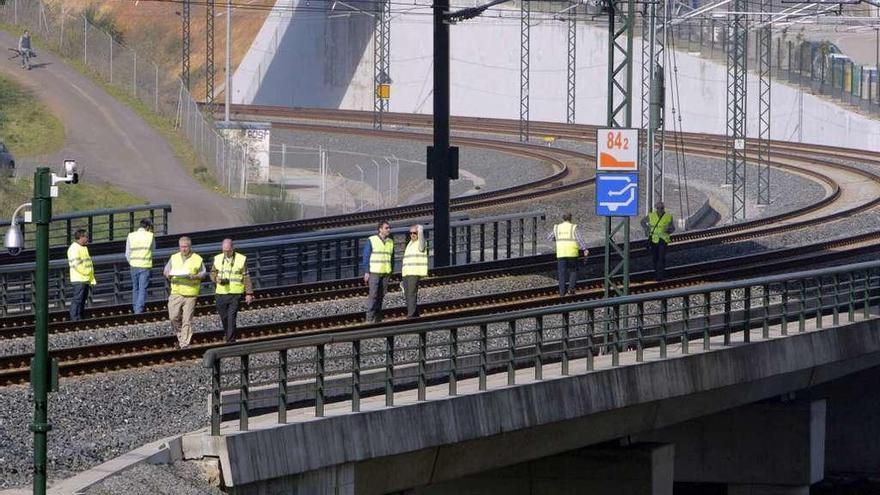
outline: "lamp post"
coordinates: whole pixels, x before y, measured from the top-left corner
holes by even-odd
[[[51,176],[48,168],[42,167],[35,170],[34,181],[34,191],[32,203],[33,219],[36,226],[36,244],[35,299],[34,303],[35,325],[34,357],[31,366],[31,383],[34,395],[34,420],[31,426],[34,436],[34,472],[33,491],[34,495],[42,495],[46,494],[47,474],[47,448],[48,432],[51,428],[48,419],[48,394],[51,382],[48,349],[48,278],[49,252],[48,231],[51,218]]]
[[[31,385],[34,397],[34,417],[30,427],[34,437],[33,489],[34,495],[45,495],[47,487],[47,440],[51,425],[48,421],[48,392],[57,390],[57,364],[50,360],[48,349],[48,279],[49,257],[49,225],[52,216],[51,205],[51,198],[57,195],[56,183],[63,182],[78,183],[78,178],[75,161],[65,160],[65,177],[59,177],[51,173],[49,168],[43,167],[37,168],[34,174],[34,189],[33,198],[30,204],[36,229],[35,246],[36,261],[34,303],[35,324],[34,341],[34,356],[31,362]],[[23,248],[23,237],[16,221],[17,212],[29,204],[25,204],[16,209],[9,229],[4,238],[5,247],[14,255]]]

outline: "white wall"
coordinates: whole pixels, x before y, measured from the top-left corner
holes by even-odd
[[[305,12],[280,20],[288,25],[281,36],[264,27],[242,66],[235,72],[235,102],[280,105],[372,110],[373,81],[372,17],[357,13],[347,17],[331,17],[321,13]],[[520,20],[494,17],[490,15],[451,26],[452,66],[452,112],[456,115],[519,119],[520,51]],[[391,112],[431,113],[432,47],[432,18],[424,10],[393,18],[391,36],[391,71],[392,83]],[[531,32],[530,115],[532,120],[564,121],[566,109],[566,25],[561,21],[535,20]],[[683,130],[724,134],[726,127],[726,67],[679,51],[676,55]],[[880,151],[880,124],[817,97],[804,94],[803,141]],[[579,25],[577,44],[577,123],[601,124],[606,122],[607,32],[602,26]],[[798,89],[774,81],[771,98],[772,139],[797,139],[798,113]],[[749,133],[754,136],[757,126],[757,79],[750,73],[748,92]],[[634,60],[634,91],[633,126],[640,125],[640,58]],[[675,80],[667,71],[667,128],[671,128],[671,101]],[[266,71],[258,91],[247,88],[256,86],[260,70]],[[271,62],[255,62],[261,57],[274,57]],[[272,38],[281,40],[274,50]],[[640,48],[640,39],[634,39],[634,47]],[[297,3],[305,0],[278,0]]]

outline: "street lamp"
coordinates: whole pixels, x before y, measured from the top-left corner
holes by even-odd
[[[33,305],[35,318],[34,345],[34,356],[31,362],[31,383],[34,399],[34,418],[30,428],[34,436],[33,495],[45,495],[47,486],[47,437],[51,426],[48,420],[48,392],[57,390],[58,365],[56,360],[50,360],[48,350],[48,280],[49,258],[49,225],[52,215],[51,207],[52,198],[58,196],[58,183],[66,182],[74,184],[78,183],[78,172],[75,160],[64,160],[64,176],[53,175],[47,167],[37,168],[34,174],[34,190],[32,202],[18,207],[14,213],[10,227],[4,237],[4,245],[11,253],[20,252],[23,247],[23,237],[16,221],[17,211],[30,204],[36,231],[35,244],[36,263],[34,284],[35,288]]]

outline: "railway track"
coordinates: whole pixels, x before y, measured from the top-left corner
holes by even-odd
[[[815,264],[833,262],[876,251],[880,243],[880,233],[871,233],[859,236],[770,252],[668,268],[672,278],[662,283],[649,281],[650,272],[633,273],[631,293],[639,293],[688,286],[718,280],[726,280],[788,269],[795,263]],[[51,352],[52,357],[59,360],[61,376],[76,376],[195,359],[208,349],[223,345],[223,331],[196,332],[191,347],[177,350],[175,335],[80,347],[57,349]],[[601,279],[592,279],[579,285],[577,294],[559,298],[556,285],[420,305],[421,321],[427,323],[453,315],[457,317],[498,312],[592,299],[602,296]],[[240,341],[252,341],[277,338],[294,334],[348,330],[364,327],[363,312],[335,316],[239,327]],[[29,378],[29,364],[33,354],[26,354],[0,357],[0,385],[24,384]],[[384,313],[386,320],[378,326],[391,325],[405,318],[405,308],[389,308]]]
[[[870,209],[880,204],[880,188],[869,201],[854,202],[852,206],[831,211],[818,216],[817,211],[832,208],[842,195],[840,187],[828,177],[813,171],[804,171],[817,179],[825,182],[831,193],[820,202],[783,214],[747,222],[673,235],[675,249],[692,249],[713,244],[726,243],[776,234],[811,226],[856,214]],[[260,290],[253,309],[330,300],[334,298],[364,296],[364,289],[357,279],[342,280]],[[450,267],[434,272],[434,276],[424,282],[429,286],[491,278],[523,273],[533,273],[552,269],[555,260],[552,254],[492,262],[480,266]],[[86,313],[86,320],[76,323],[67,321],[67,312],[50,313],[50,334],[164,320],[164,302],[148,303],[146,313],[132,316],[129,305],[90,308]],[[33,318],[30,314],[0,318],[0,340],[33,335]],[[853,167],[836,164],[834,167],[863,178],[880,186],[880,177]],[[202,296],[196,314],[213,312],[212,296]],[[637,241],[632,244],[632,256],[645,255],[644,241]],[[590,258],[601,259],[604,253],[595,249]]]
[[[473,146],[530,157],[550,163],[557,169],[556,173],[536,181],[507,188],[454,199],[450,202],[452,211],[463,211],[535,200],[588,185],[594,180],[584,175],[586,171],[585,163],[593,159],[591,155],[561,149],[479,138],[457,137],[453,140],[458,144]],[[395,220],[432,213],[432,204],[419,204],[360,213],[192,233],[194,243],[218,242],[227,237],[246,239],[371,223],[384,218]],[[398,137],[410,139],[426,139],[425,133],[404,136],[398,133],[351,127],[352,124],[371,122],[372,114],[367,112],[336,110],[288,109],[274,107],[232,106],[237,116],[334,122],[333,126],[311,126],[324,132],[355,132],[363,134],[379,132],[386,137]],[[840,159],[856,159],[880,166],[880,153],[858,152],[837,148],[809,145],[793,146],[789,143],[773,142],[771,146],[771,156],[776,157],[782,149],[788,150],[790,159],[808,159],[810,154]],[[454,130],[501,134],[518,132],[518,124],[500,119],[468,118],[455,117],[452,122]],[[532,124],[536,134],[542,133],[562,138],[594,142],[596,127],[537,122]],[[686,134],[685,152],[717,157],[723,156],[718,150],[726,138],[719,136]],[[417,128],[430,127],[430,116],[389,114],[389,124]],[[123,241],[93,244],[91,248],[93,256],[122,252]],[[33,251],[25,251],[17,259],[0,252],[0,264],[33,262]],[[159,236],[156,243],[159,248],[176,246],[176,236]],[[61,257],[64,253],[63,248],[52,249],[50,256]],[[776,161],[775,165],[785,168],[783,164]],[[571,162],[581,165],[572,168]]]
[[[778,142],[774,155],[774,166],[812,177],[825,185],[827,194],[822,201],[782,215],[673,236],[677,247],[691,248],[764,236],[807,227],[869,210],[880,204],[880,177],[855,167],[829,162],[818,157],[853,160],[863,155],[863,162],[880,165],[880,155],[826,147],[812,148]],[[645,274],[634,274],[632,292],[649,291],[788,268],[791,263],[823,263],[854,256],[875,250],[880,243],[879,233],[774,252],[771,259],[767,253],[669,269],[673,275],[684,269],[694,273],[677,277],[661,284],[645,281]],[[62,376],[69,376],[197,358],[206,349],[223,344],[222,331],[197,333],[190,348],[179,350],[173,336],[57,350],[50,353],[60,360]],[[582,153],[551,148],[553,156],[533,151],[520,144],[495,142],[484,146],[510,153],[509,144],[536,158],[556,162],[557,173],[534,183],[466,198],[455,207],[468,208],[485,208],[557,194],[588,185],[593,178],[584,176],[585,167],[571,167],[573,162],[593,159]],[[422,309],[425,322],[455,314],[484,313],[598,297],[600,280],[591,280],[580,288],[577,295],[562,299],[555,295],[556,287],[545,287],[426,305]],[[365,295],[364,288],[357,279],[302,285],[263,291],[255,304],[263,308]],[[443,285],[548,270],[556,263],[551,255],[501,261],[476,272],[473,266],[447,268],[425,281],[425,285]],[[362,324],[362,313],[324,318],[242,327],[240,333],[242,340],[274,338],[296,332],[318,332],[352,328]],[[154,303],[146,315],[134,317],[127,307],[96,308],[90,320],[73,324],[57,312],[49,328],[52,333],[98,328],[166,319],[161,303]],[[30,354],[0,357],[0,384],[26,383]],[[595,140],[595,127],[546,125],[532,128],[568,139]],[[31,335],[33,323],[25,316],[0,319],[0,340]],[[723,137],[692,135],[685,147],[686,152],[710,156],[724,156],[718,149]],[[460,130],[473,126],[473,132],[507,132],[504,126],[514,129],[511,124],[491,119],[473,119],[461,125]],[[853,193],[853,181],[836,181],[827,170],[838,171],[874,184],[874,189],[861,195]],[[410,207],[372,212],[377,218],[394,217],[389,211],[396,210],[405,215],[430,213],[430,205],[414,205]],[[282,124],[325,132],[354,132],[338,126],[327,128],[319,124]],[[407,139],[424,139],[426,134],[385,132],[383,136]],[[201,299],[197,310],[200,315],[214,311],[209,296]],[[402,308],[386,310],[390,322],[402,316]],[[215,231],[208,234],[219,237],[240,236],[240,232]],[[419,116],[409,116],[399,125],[418,126]],[[355,215],[346,217],[347,225],[369,221]],[[633,254],[643,253],[644,245],[635,242]],[[336,217],[315,220],[327,222],[342,221]],[[308,229],[304,223],[282,222]],[[336,112],[332,120],[348,114]],[[328,119],[326,113],[311,120]],[[825,167],[826,173],[818,172],[814,167]],[[262,228],[281,228],[277,223]],[[361,134],[375,131],[356,129]]]

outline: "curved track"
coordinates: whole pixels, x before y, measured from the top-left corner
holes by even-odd
[[[521,155],[550,163],[557,170],[554,174],[533,182],[451,200],[452,211],[461,211],[505,205],[547,197],[591,184],[593,179],[587,170],[594,157],[588,154],[556,148],[489,139],[459,136],[453,139],[454,143]],[[290,109],[273,107],[233,106],[233,110],[238,118],[273,120],[275,126],[338,133],[352,133],[390,138],[427,140],[425,132],[376,131],[362,128],[357,124],[372,123],[372,113],[336,110]],[[423,203],[352,214],[190,233],[195,243],[218,242],[226,237],[244,239],[372,223],[385,218],[393,220],[425,215],[432,213],[432,203]],[[795,166],[802,173],[815,176],[815,172],[796,165],[798,161],[823,162],[815,157],[852,160],[880,166],[880,154],[819,146],[772,142],[771,147],[772,165],[791,170]],[[514,134],[519,132],[515,122],[496,119],[453,118],[453,130],[485,134]],[[594,142],[596,127],[535,122],[531,125],[535,134],[544,134],[566,139]],[[725,137],[695,134],[685,134],[684,152],[719,158]],[[388,114],[387,124],[403,127],[423,129],[430,125],[430,116]],[[120,253],[124,247],[122,241],[94,244],[91,249],[93,255]],[[25,252],[16,259],[0,252],[0,265],[33,261],[33,252]],[[156,241],[159,248],[176,246],[176,236],[159,236]],[[63,256],[63,248],[52,249],[51,257]],[[787,218],[796,217],[798,212],[791,212]],[[791,158],[786,164],[780,159]]]
[[[880,176],[829,160],[856,160],[880,166],[880,154],[830,148],[776,143],[773,154],[774,166],[808,176],[824,184],[827,195],[822,201],[782,215],[673,236],[679,248],[690,248],[763,236],[805,228],[873,209],[880,201]],[[633,291],[655,290],[787,268],[792,263],[823,263],[876,250],[880,242],[880,234],[871,234],[842,240],[671,269],[685,271],[689,274],[662,284],[638,281],[645,276],[635,273]],[[223,344],[220,332],[197,333],[192,347],[182,350],[175,349],[173,336],[95,346],[54,350],[52,354],[62,361],[62,375],[73,375],[161,363],[198,357],[205,349]],[[462,137],[459,143],[518,153],[555,163],[557,173],[538,182],[456,200],[458,208],[483,208],[560,193],[589,184],[592,178],[586,176],[584,162],[593,159],[585,154],[553,148],[528,146],[517,143],[469,141],[477,138]],[[487,312],[596,297],[600,281],[592,280],[582,285],[576,297],[561,299],[555,296],[555,286],[457,300],[424,306],[425,321],[474,311]],[[552,256],[531,257],[441,270],[425,281],[425,285],[441,285],[526,273],[545,272],[554,264]],[[363,295],[363,286],[355,279],[304,285],[261,291],[257,305],[264,308]],[[127,307],[97,308],[89,311],[90,319],[76,324],[66,322],[63,314],[56,314],[50,329],[53,333],[117,326],[164,319],[165,315],[159,304],[152,304],[145,316],[129,316]],[[358,314],[241,328],[242,339],[276,338],[289,333],[328,331],[362,325],[362,314]],[[29,355],[0,357],[0,385],[26,381]],[[711,156],[724,156],[718,150],[722,137],[691,135],[685,145],[685,152]],[[0,339],[27,336],[33,331],[29,315],[0,319]],[[372,133],[377,131],[320,124],[291,122],[281,125],[322,131]],[[403,215],[430,213],[430,205],[415,205],[373,213],[377,218],[392,217],[391,210]],[[479,124],[479,133],[493,127],[500,134],[514,128],[509,122],[474,119],[463,127]],[[335,222],[364,223],[363,215],[314,219],[317,224]],[[589,125],[566,128],[569,135],[560,137],[585,139],[590,130]],[[405,139],[426,139],[426,134],[384,131],[382,136]],[[280,230],[280,223],[252,228],[249,232]],[[329,112],[311,120],[330,120],[347,112]],[[199,313],[210,312],[210,297],[200,300]],[[633,256],[644,254],[643,243],[634,243]],[[390,309],[387,314],[392,319],[399,316],[400,309]],[[405,116],[412,122],[417,126],[421,116]],[[205,236],[236,235],[214,231]],[[305,229],[304,223],[284,222]],[[546,124],[546,130],[551,130],[556,124]]]

